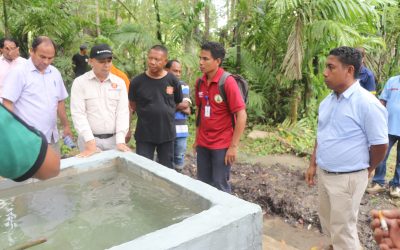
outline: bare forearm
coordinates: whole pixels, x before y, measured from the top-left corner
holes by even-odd
[[[372,145],[370,148],[370,165],[369,169],[371,170],[375,169],[378,165],[378,164],[384,160],[388,146],[388,144],[383,144],[379,145]]]
[[[13,102],[7,99],[3,99],[3,104],[9,111],[13,112]]]
[[[60,101],[58,104],[58,115],[60,119],[61,123],[64,128],[69,127],[69,125],[67,117],[65,108],[65,104],[64,101]]]
[[[317,145],[317,141],[315,141],[315,145],[310,159],[310,166],[312,167],[316,167],[317,163],[316,165],[316,153]]]
[[[132,113],[132,115],[135,113],[136,109],[136,102],[132,101],[129,101],[130,109]]]
[[[242,135],[245,128],[247,118],[247,114],[245,110],[241,110],[236,113],[236,121],[233,135],[230,147],[238,147],[240,140],[241,135]]]

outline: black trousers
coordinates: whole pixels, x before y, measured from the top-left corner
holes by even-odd
[[[224,161],[227,149],[220,149],[216,150],[208,149],[197,145],[197,178],[202,181],[217,188],[218,189],[231,194],[231,186],[229,182],[231,166],[229,165],[225,165]]]
[[[149,142],[142,142],[136,141],[136,153],[147,158],[151,160],[154,160],[154,154],[155,150],[157,153],[158,163],[159,163],[169,168],[173,168],[174,148],[174,140],[166,142],[159,144],[157,144]]]

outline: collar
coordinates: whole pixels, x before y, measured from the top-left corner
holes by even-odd
[[[349,99],[354,92],[360,88],[359,80],[357,80],[349,87],[341,94],[340,93],[339,99],[342,95],[343,97],[344,98]],[[332,92],[332,94],[335,98],[336,97],[336,93],[334,92]]]
[[[212,83],[218,83],[218,82],[223,74],[224,72],[223,68],[219,67],[219,68],[216,73],[211,82]],[[207,82],[207,75],[205,74],[203,74],[202,80],[203,82]]]
[[[29,71],[37,71],[39,74],[40,72],[33,63],[32,59],[30,57],[27,61],[27,67]],[[46,74],[51,72],[51,65],[50,65],[45,69],[44,73]]]
[[[0,61],[7,62],[5,63],[11,64],[15,61],[19,59],[18,58],[13,60],[14,61],[11,61],[7,60],[3,55],[0,57]]]
[[[111,73],[109,73],[106,79],[102,82],[98,79],[93,71],[94,70],[90,70],[87,74],[87,78],[90,80],[94,80],[93,79],[97,80],[97,81],[102,83],[107,81],[111,81]]]

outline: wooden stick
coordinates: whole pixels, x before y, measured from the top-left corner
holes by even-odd
[[[15,246],[9,249],[16,250],[22,250],[27,249],[34,246],[47,242],[47,239],[45,238],[40,238],[40,239],[29,241],[25,243]]]

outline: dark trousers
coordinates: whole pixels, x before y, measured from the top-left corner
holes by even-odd
[[[154,153],[156,149],[157,154],[158,162],[163,165],[169,168],[173,168],[174,148],[174,141],[170,141],[159,144],[152,143],[148,142],[140,142],[136,141],[136,153],[149,159],[154,160]]]
[[[203,147],[197,146],[197,178],[201,181],[213,186],[222,191],[229,193],[231,193],[231,187],[229,183],[231,165],[225,165],[224,161],[227,149],[220,149],[216,150],[208,149]]]

